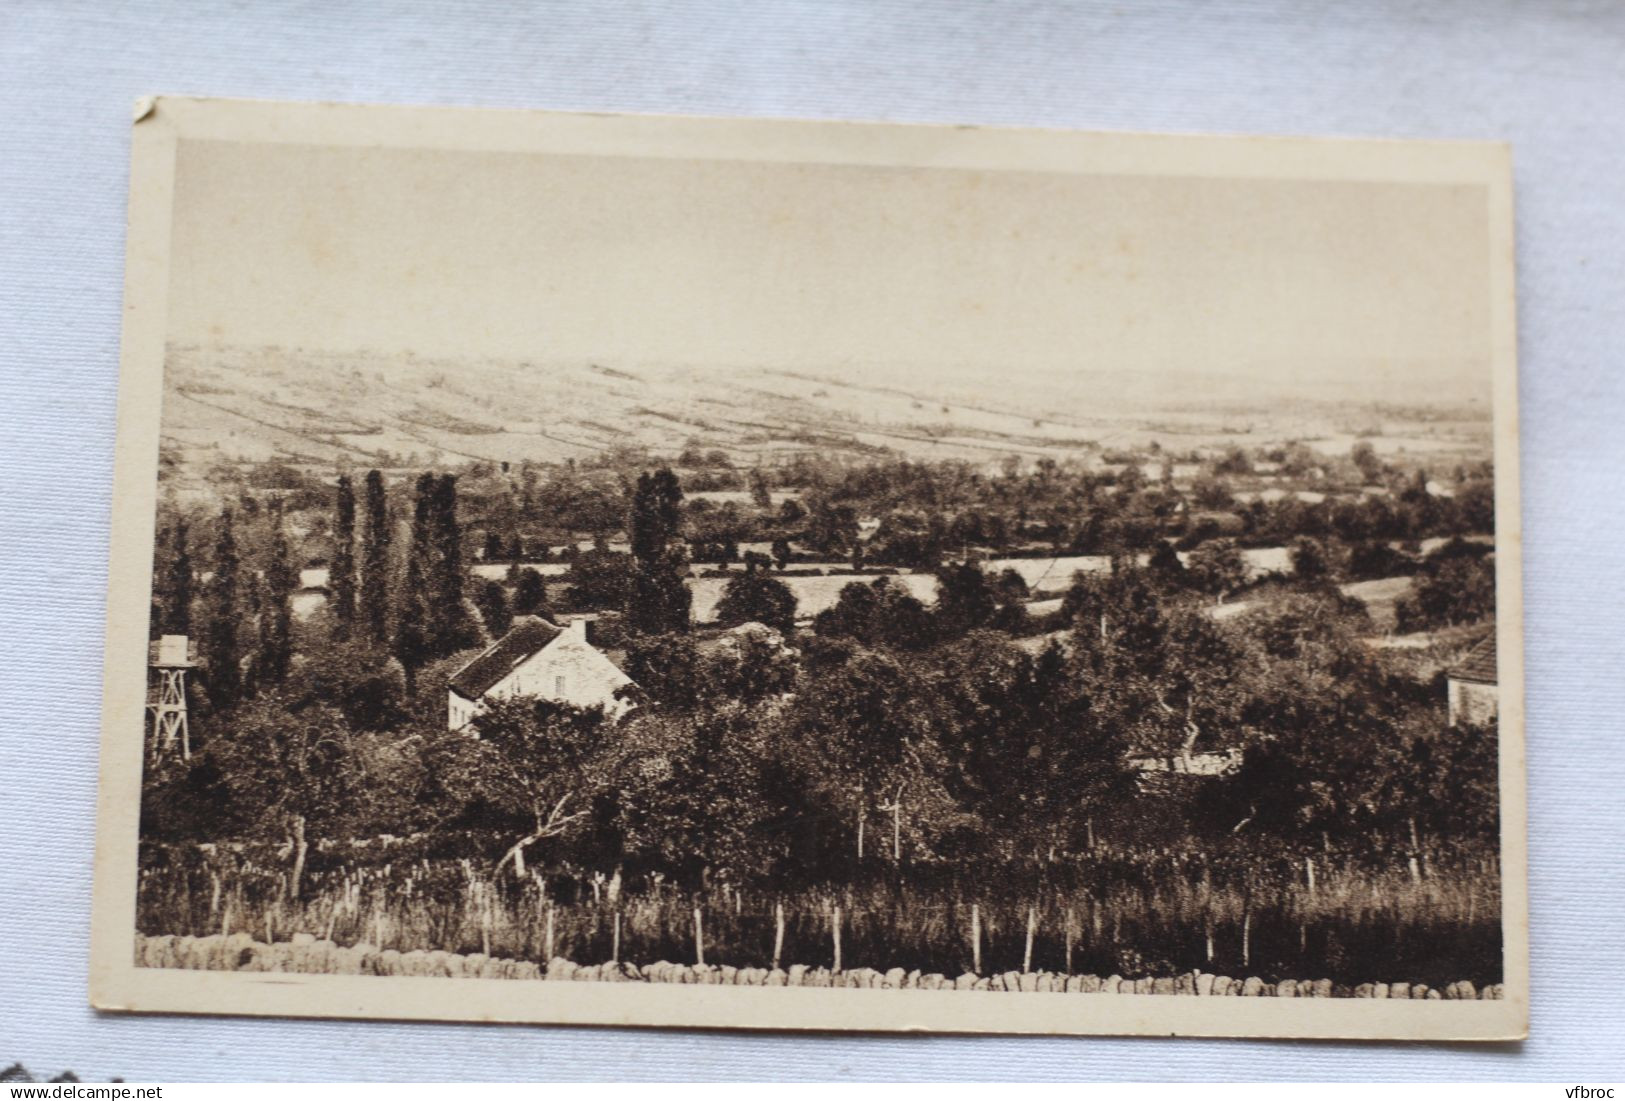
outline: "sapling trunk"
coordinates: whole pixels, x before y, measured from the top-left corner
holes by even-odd
[[[300,887],[308,850],[306,835],[306,821],[304,815],[295,815],[292,820],[293,849],[294,859],[289,886],[289,894],[292,899],[299,899]]]
[[[831,920],[833,947],[833,963],[832,972],[839,974],[842,970],[842,946],[841,933],[842,929],[841,910],[840,905],[833,906]]]
[[[972,972],[979,975],[981,971],[981,927],[979,911],[979,904],[973,903],[971,910],[971,938],[973,958]]]
[[[1026,973],[1031,971],[1031,960],[1037,920],[1037,911],[1036,906],[1029,906],[1022,970]]]

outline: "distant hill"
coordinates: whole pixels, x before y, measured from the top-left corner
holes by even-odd
[[[887,379],[855,366],[814,373],[725,366],[707,369],[432,359],[410,355],[346,354],[276,348],[206,348],[176,345],[167,354],[162,437],[176,474],[196,474],[211,464],[277,459],[326,468],[336,464],[422,466],[467,460],[560,462],[630,445],[672,455],[691,443],[729,453],[736,465],[772,464],[800,453],[856,458],[893,452],[913,457],[995,461],[1010,455],[1068,457],[1102,446],[1135,446],[1155,439],[1174,450],[1353,433],[1373,415],[1346,399],[1250,394],[1211,378],[1179,379],[1086,372],[1021,382],[963,368],[933,372],[891,372]],[[1430,419],[1429,435],[1482,435],[1487,411],[1469,409]]]

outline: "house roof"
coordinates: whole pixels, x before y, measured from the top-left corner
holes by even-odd
[[[536,654],[564,632],[562,628],[538,616],[517,617],[509,632],[453,675],[448,684],[451,690],[472,701],[477,701],[521,664]]]
[[[1469,651],[1462,661],[1449,671],[1449,676],[1454,679],[1490,685],[1496,685],[1498,671],[1496,637],[1493,632],[1489,637]]]

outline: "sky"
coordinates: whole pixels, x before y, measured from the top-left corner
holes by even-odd
[[[1457,398],[1487,393],[1490,334],[1487,213],[1480,188],[1418,184],[1122,176],[182,141],[177,158],[169,339],[175,342],[594,363],[625,367],[718,365],[862,371],[881,381],[935,368],[1029,381],[1077,369],[1223,375],[1266,386],[1316,373],[1348,380],[1395,378]]]

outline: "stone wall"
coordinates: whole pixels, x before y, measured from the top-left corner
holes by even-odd
[[[1504,992],[1499,984],[1478,988],[1464,980],[1439,989],[1412,983],[1363,983],[1351,988],[1326,980],[1284,979],[1271,983],[1257,977],[1235,978],[1198,972],[1158,978],[1059,974],[1046,971],[950,976],[912,971],[859,968],[835,972],[823,967],[737,968],[726,965],[689,965],[661,961],[642,966],[626,963],[580,965],[556,957],[545,968],[536,963],[446,952],[380,950],[366,943],[345,947],[302,933],[269,946],[241,932],[223,937],[136,936],[135,963],[144,967],[265,972],[613,982],[653,982],[673,984],[1054,993],[1323,998],[1336,997],[1444,1000],[1498,1000]]]

